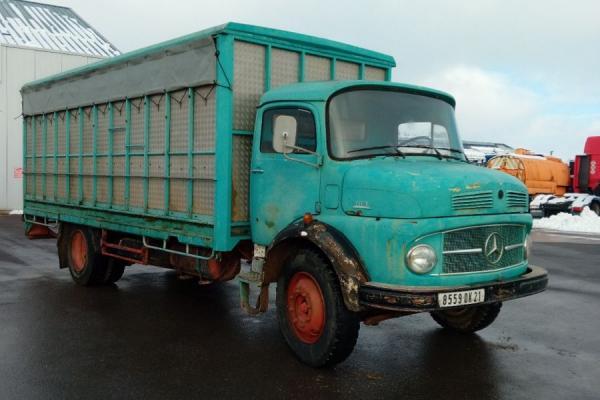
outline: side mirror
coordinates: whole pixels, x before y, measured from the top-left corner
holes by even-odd
[[[294,150],[293,147],[296,143],[297,126],[297,122],[294,117],[287,115],[277,115],[274,120],[273,131],[273,149],[278,153],[282,153],[286,154],[290,153]]]

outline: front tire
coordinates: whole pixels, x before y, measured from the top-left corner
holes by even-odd
[[[290,348],[301,361],[313,367],[321,367],[332,366],[345,360],[352,352],[357,340],[360,323],[358,315],[346,309],[337,277],[327,261],[320,253],[310,249],[304,249],[297,253],[286,266],[278,282],[276,304],[280,330]]]
[[[432,318],[441,326],[447,329],[463,333],[472,333],[483,329],[489,326],[497,318],[502,306],[502,302],[470,307],[465,307],[439,311],[431,312]]]

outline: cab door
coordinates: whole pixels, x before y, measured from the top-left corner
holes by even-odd
[[[285,103],[285,104],[264,106],[258,113],[255,138],[253,145],[253,156],[251,165],[250,192],[250,207],[252,238],[256,244],[269,245],[277,234],[292,222],[300,218],[306,213],[319,213],[320,167],[320,151],[317,138],[319,126],[316,110],[311,106],[303,104]],[[289,143],[297,147],[286,154],[277,152],[273,145],[275,122],[279,116],[286,116],[295,119],[296,131],[294,143]]]

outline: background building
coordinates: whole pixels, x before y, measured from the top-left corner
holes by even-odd
[[[120,54],[118,49],[114,46],[70,8],[16,0],[0,0],[0,212],[22,208],[22,174],[21,99],[19,90],[25,83],[93,62],[99,59]]]

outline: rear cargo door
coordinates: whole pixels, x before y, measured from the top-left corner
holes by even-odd
[[[291,153],[286,157],[273,149],[273,121],[279,114],[295,118],[297,125],[296,146],[318,153],[320,150],[317,144],[317,122],[315,110],[306,105],[296,105],[292,103],[287,104],[264,108],[258,117],[256,139],[254,143],[251,171],[251,216],[252,236],[255,243],[266,245],[270,244],[277,234],[296,219],[300,218],[306,213],[315,213],[318,208],[320,180],[320,169],[312,165],[317,163],[317,155],[298,152]]]

